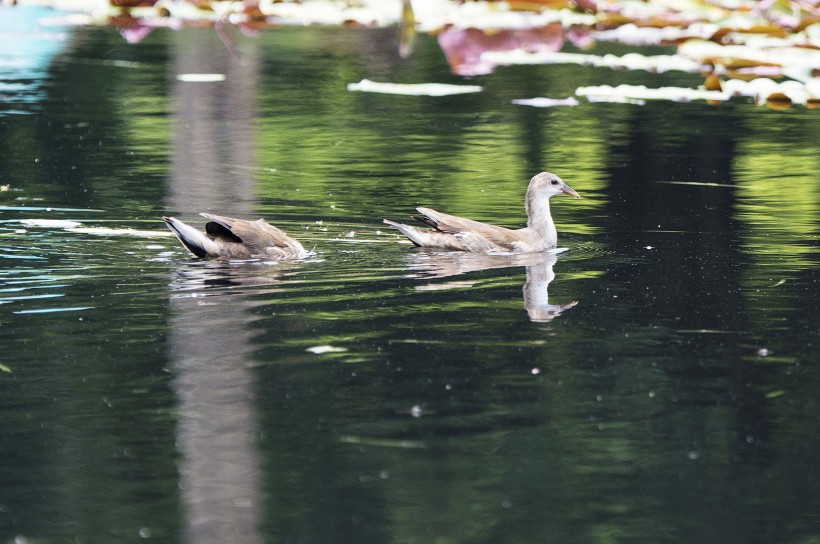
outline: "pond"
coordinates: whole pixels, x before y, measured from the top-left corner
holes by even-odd
[[[246,37],[232,31],[230,48],[213,29],[159,30],[130,46],[114,28],[67,27],[15,38],[0,57],[0,339],[0,542],[520,543],[529,542],[820,542],[820,330],[818,318],[820,267],[820,133],[816,110],[773,111],[743,100],[721,104],[660,102],[534,108],[511,103],[519,98],[568,95],[587,80],[640,84],[648,75],[568,65],[506,67],[472,79],[452,75],[434,36],[419,36],[411,57],[398,56],[396,29],[281,28]],[[381,219],[407,220],[420,205],[516,228],[525,222],[523,197],[529,177],[542,170],[556,172],[583,197],[551,199],[563,253],[532,257],[482,256],[415,249]],[[268,221],[302,241],[316,255],[288,263],[199,261],[184,251],[159,218],[170,214],[201,227],[200,211]],[[481,93],[436,97],[350,92],[346,85],[362,80],[482,85]],[[697,86],[700,76],[671,72],[653,76],[663,84]],[[221,74],[212,81],[190,81],[181,74]]]

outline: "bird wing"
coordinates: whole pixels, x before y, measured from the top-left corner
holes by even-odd
[[[253,255],[268,256],[278,258],[298,257],[307,253],[302,245],[294,239],[287,236],[284,232],[263,220],[251,221],[202,213],[201,215],[213,222],[206,225],[206,230],[209,234],[220,235],[230,241],[237,241],[245,245]]]
[[[421,221],[441,232],[451,234],[457,234],[472,241],[478,241],[478,237],[485,239],[489,243],[507,249],[512,249],[512,245],[517,239],[516,231],[509,229],[439,212],[435,210],[420,207],[416,209],[424,215],[415,218]]]
[[[508,248],[499,245],[481,234],[474,232],[461,232],[453,234],[456,239],[458,239],[467,251],[477,253],[483,253],[503,251]]]
[[[277,258],[294,258],[303,257],[308,253],[299,241],[289,236],[284,232],[278,228],[268,223],[263,218],[251,223],[254,231],[260,233],[260,238],[270,240],[274,242],[277,249],[273,250],[269,245],[266,252],[271,256]]]
[[[215,239],[221,239],[226,242],[242,244],[243,240],[232,231],[234,225],[238,220],[233,218],[202,213],[200,215],[210,220],[205,226],[205,230],[208,235]]]

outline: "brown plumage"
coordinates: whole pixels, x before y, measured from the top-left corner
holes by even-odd
[[[557,231],[550,212],[549,198],[557,194],[565,194],[580,198],[578,194],[556,175],[549,172],[542,172],[531,178],[525,197],[525,204],[528,218],[527,227],[519,229],[510,229],[446,214],[427,208],[416,208],[423,215],[414,217],[433,229],[422,229],[384,219],[385,223],[397,229],[418,246],[480,253],[497,252],[535,252],[553,248],[557,246]]]
[[[250,221],[204,213],[199,214],[209,220],[203,232],[173,217],[162,218],[186,249],[196,256],[202,258],[219,258],[242,259],[260,258],[279,260],[302,258],[310,254],[298,241],[288,236],[284,232],[261,219]]]

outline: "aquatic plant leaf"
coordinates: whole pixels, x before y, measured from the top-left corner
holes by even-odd
[[[738,79],[730,79],[722,83],[723,91],[730,96],[746,96],[754,98],[756,104],[765,104],[772,95],[782,94],[795,104],[805,104],[812,98],[820,98],[820,78],[815,78],[806,84],[792,80],[787,80],[780,82],[767,78],[757,78],[749,81]]]
[[[705,70],[706,66],[698,62],[676,55],[663,55],[647,56],[636,53],[629,53],[623,56],[609,55],[599,55],[557,52],[543,52],[531,53],[519,49],[506,52],[487,52],[482,55],[482,60],[488,63],[497,65],[538,64],[575,64],[616,69],[643,70],[654,72],[664,72],[673,70],[696,73]]]
[[[714,74],[710,74],[706,79],[704,83],[704,89],[711,91],[722,91],[722,86],[720,78]]]
[[[726,96],[723,92],[677,87],[648,88],[642,85],[619,85],[615,87],[607,85],[593,86],[580,87],[576,89],[576,95],[594,98],[599,100],[608,97],[645,100],[667,100],[674,101],[709,100],[725,100]]]
[[[791,107],[792,103],[791,99],[784,93],[780,92],[775,92],[768,95],[765,100],[766,106],[772,109],[782,110],[783,109],[787,109]]]
[[[443,96],[459,94],[482,92],[483,88],[479,86],[471,85],[458,85],[435,83],[405,84],[375,82],[365,79],[357,83],[351,83],[347,85],[347,91],[356,91],[380,93],[414,96]]]
[[[559,23],[565,28],[577,25],[595,26],[600,20],[593,14],[563,9],[515,10],[508,3],[479,1],[467,2],[455,2],[447,0],[427,0],[429,1],[413,3],[419,32],[440,32],[445,29],[473,29],[498,31],[503,30],[542,28],[553,23]]]
[[[762,77],[748,82],[738,79],[732,79],[722,82],[722,90],[696,89],[676,87],[649,88],[645,86],[621,85],[614,87],[608,85],[580,87],[576,89],[576,95],[586,97],[591,101],[609,101],[621,99],[630,100],[666,100],[684,102],[695,100],[722,101],[728,100],[735,96],[753,97],[757,104],[764,104],[774,107],[795,104],[807,104],[810,98],[818,98],[810,94],[808,86],[796,81],[785,81],[780,83]]]
[[[535,107],[575,106],[581,104],[576,98],[572,97],[559,99],[544,97],[534,97],[536,98],[524,99],[516,99],[512,100],[513,104],[530,106]]]
[[[205,82],[218,82],[225,81],[227,77],[223,74],[213,73],[187,73],[183,74],[178,74],[176,77],[177,80],[184,82],[202,83]]]
[[[307,0],[300,2],[285,2],[274,0],[262,0],[258,2],[259,11],[269,18],[270,22],[277,24],[306,25],[314,24],[323,25],[348,25],[352,23],[361,26],[384,27],[393,25],[398,23],[402,12],[401,0],[361,0],[357,2],[342,2],[326,0]]]
[[[185,25],[212,25],[225,41],[224,25],[232,25],[249,34],[280,25],[323,25],[381,27],[400,26],[399,53],[403,58],[412,54],[416,32],[434,33],[453,74],[470,77],[489,74],[501,65],[564,64],[653,72],[680,71],[709,76],[703,89],[677,90],[665,99],[721,101],[739,95],[754,97],[755,103],[777,109],[800,103],[815,109],[820,103],[817,79],[820,74],[820,4],[815,0],[684,0],[676,2],[649,2],[637,0],[516,0],[512,2],[436,0],[252,0],[240,3],[226,0],[101,0],[72,0],[71,11],[80,12],[41,24],[104,24],[118,27],[128,43],[138,43],[156,27],[180,28]],[[349,90],[411,95],[441,96],[463,92],[480,92],[480,87],[401,86],[364,81],[348,86]],[[636,46],[655,45],[675,46],[675,52],[665,55],[645,55],[635,52],[620,55],[596,55],[562,51],[567,40],[580,50],[590,49],[597,40]],[[663,99],[664,93],[657,90],[640,93],[603,91],[587,95],[587,100],[634,102]],[[801,84],[775,88],[767,79],[789,78]],[[738,81],[732,89],[722,89],[719,77]],[[37,3],[43,0],[15,0],[19,3]],[[708,92],[724,93],[716,99]],[[739,80],[754,82],[750,88]]]
[[[691,60],[705,64],[719,65],[731,69],[758,66],[802,67],[811,69],[820,66],[820,50],[811,48],[787,45],[779,43],[775,46],[768,42],[749,43],[742,45],[730,45],[726,46],[703,40],[689,40],[678,47],[678,54]]]
[[[512,51],[518,51],[530,53],[558,51],[564,45],[564,29],[558,24],[552,24],[541,28],[504,30],[489,32],[474,28],[462,29],[448,29],[438,35],[438,42],[453,73],[465,76],[473,76],[491,73],[499,63],[492,60],[488,54]]]

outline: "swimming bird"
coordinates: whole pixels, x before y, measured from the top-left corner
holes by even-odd
[[[241,259],[260,258],[280,260],[302,258],[310,254],[298,241],[288,236],[284,232],[261,219],[250,221],[204,213],[199,214],[209,220],[203,232],[173,217],[162,217],[163,220],[186,248],[194,255],[201,258],[220,258]]]
[[[397,229],[406,236],[417,246],[479,253],[540,252],[557,246],[557,231],[551,216],[549,202],[550,197],[559,194],[566,194],[580,199],[580,195],[554,174],[549,172],[542,172],[532,177],[529,183],[525,198],[525,203],[528,220],[526,227],[519,229],[510,229],[446,214],[427,208],[416,208],[422,215],[413,217],[433,228],[423,229],[385,219],[385,223]]]

